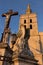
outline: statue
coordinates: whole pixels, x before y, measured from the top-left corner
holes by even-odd
[[[2,14],[3,17],[6,17],[5,26],[4,31],[2,36],[2,40],[1,41],[5,43],[8,43],[9,39],[10,31],[9,27],[11,16],[18,15],[18,12],[14,12],[11,10],[10,10],[6,13]]]
[[[21,25],[18,33],[17,34],[17,39],[15,44],[14,45],[13,49],[15,56],[17,53],[17,55],[21,54],[19,55],[23,54],[26,55],[33,56],[33,55],[29,48],[28,49],[28,45],[29,33],[29,29],[27,27],[26,31],[24,25]]]
[[[13,51],[19,53],[23,50],[25,42],[23,41],[25,41],[24,38],[25,34],[25,30],[23,25],[21,25],[18,33],[17,34],[17,39],[13,49]]]
[[[18,15],[18,12],[13,12],[12,10],[8,10],[10,11],[1,15],[4,17],[6,17],[6,21],[5,28],[8,28],[10,23],[11,16]]]

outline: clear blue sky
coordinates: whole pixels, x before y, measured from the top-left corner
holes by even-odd
[[[13,11],[18,11],[19,13],[20,14],[17,16],[12,16],[10,26],[12,33],[14,33],[15,31],[15,34],[18,30],[18,28],[19,24],[18,26],[19,22],[19,18],[20,16],[19,15],[24,14],[26,10],[28,4],[30,4],[30,6],[33,12],[37,13],[38,25],[38,29],[39,31],[43,31],[43,0],[0,0],[0,38],[1,36],[2,31],[3,32],[5,22],[5,18],[3,17],[1,17],[2,13],[6,12],[10,9],[13,9]]]

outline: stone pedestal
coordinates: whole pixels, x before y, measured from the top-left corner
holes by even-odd
[[[0,65],[11,65],[12,61],[12,52],[8,44],[6,43],[2,43],[1,41],[0,46]]]
[[[14,64],[12,65],[38,65],[36,60],[28,56],[22,56],[24,55],[20,56],[16,56],[16,54],[13,58]]]
[[[14,62],[13,65],[39,65],[37,64],[38,60],[37,59],[36,61],[33,55],[30,50],[28,50],[24,49],[21,53],[16,54],[14,51],[13,56],[12,58]]]

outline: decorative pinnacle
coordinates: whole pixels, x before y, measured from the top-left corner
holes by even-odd
[[[30,9],[30,5],[29,3],[27,9]]]
[[[29,3],[26,11],[26,14],[30,14],[31,12],[30,5]]]

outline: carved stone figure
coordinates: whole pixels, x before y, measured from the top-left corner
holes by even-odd
[[[34,56],[33,55],[29,48],[28,47],[28,36],[29,32],[26,36],[25,33],[28,31],[25,31],[25,29],[24,25],[21,25],[18,33],[17,34],[17,39],[15,44],[14,45],[13,49],[14,53],[18,54],[16,55],[21,54],[27,54],[28,55],[29,53],[30,56]],[[27,28],[27,30],[28,30],[28,29]],[[25,37],[25,38],[24,39],[24,37]]]
[[[3,17],[6,17],[6,21],[5,28],[8,28],[10,23],[11,16],[18,15],[18,12],[14,12],[11,10],[10,10],[6,13],[2,14]]]
[[[17,34],[17,39],[15,44],[13,50],[14,51],[18,53],[20,53],[24,47],[25,42],[23,41],[25,41],[24,38],[25,34],[25,30],[23,25],[21,25],[18,33]]]
[[[11,10],[10,10],[6,13],[2,14],[3,17],[6,17],[5,26],[2,38],[2,40],[4,43],[8,43],[9,36],[10,30],[9,26],[10,22],[11,16],[18,15],[18,12],[14,12]]]

